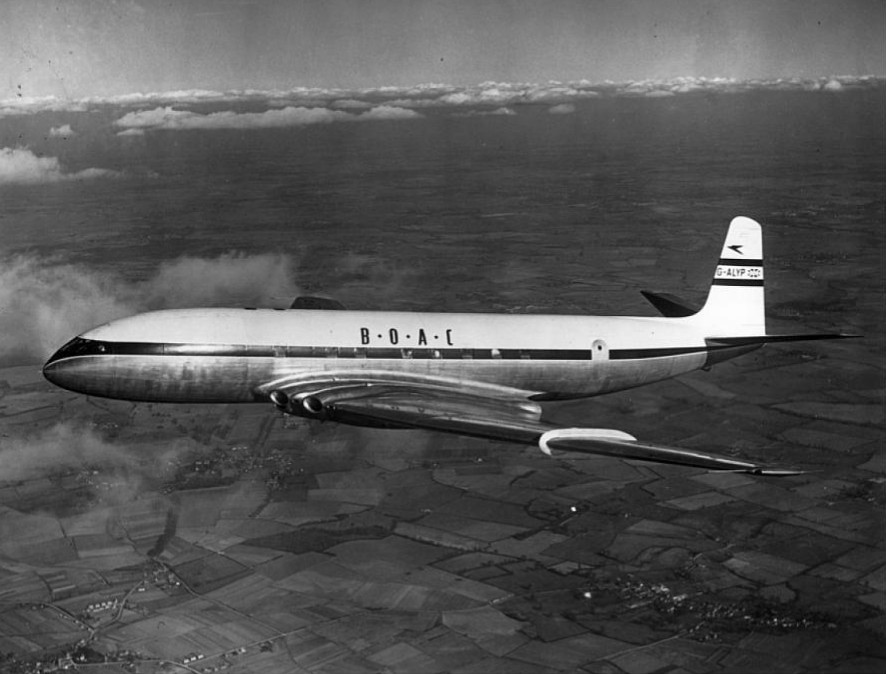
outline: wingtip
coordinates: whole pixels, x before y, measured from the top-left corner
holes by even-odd
[[[741,472],[744,472],[750,474],[769,477],[785,477],[802,475],[807,473],[807,471],[796,469],[770,468],[755,467]]]

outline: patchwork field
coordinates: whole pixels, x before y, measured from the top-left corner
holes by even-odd
[[[882,672],[886,667],[886,447],[884,441],[886,254],[886,88],[877,82],[840,92],[759,90],[582,100],[567,114],[553,115],[541,104],[517,105],[513,115],[457,117],[442,109],[402,126],[395,120],[286,129],[154,130],[121,140],[110,126],[116,112],[47,112],[3,119],[1,133],[53,158],[62,152],[47,130],[64,122],[81,132],[63,147],[80,167],[115,165],[126,170],[113,179],[2,186],[3,286],[0,405],[0,671],[66,656],[103,663],[82,671],[231,672],[703,674],[710,672]],[[863,334],[859,339],[773,345],[711,369],[640,389],[583,401],[547,404],[546,415],[561,424],[623,429],[641,439],[737,455],[808,471],[796,477],[768,478],[577,455],[545,456],[536,448],[420,432],[361,429],[285,418],[265,405],[163,406],[89,399],[51,387],[39,374],[41,360],[75,334],[122,312],[194,304],[288,306],[295,292],[335,296],[351,308],[652,315],[638,290],[647,288],[703,301],[727,223],[741,213],[764,223],[768,328],[771,332],[842,331]]]

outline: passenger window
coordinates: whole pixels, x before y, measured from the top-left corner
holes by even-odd
[[[604,340],[598,339],[592,343],[592,360],[597,360],[604,361],[609,360],[609,349],[607,344]]]

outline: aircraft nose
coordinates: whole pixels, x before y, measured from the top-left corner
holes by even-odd
[[[74,392],[90,394],[104,374],[106,368],[100,363],[91,362],[87,359],[76,357],[71,357],[60,351],[48,360],[41,369],[45,379],[57,386]]]
[[[45,379],[57,386],[64,388],[70,388],[67,385],[69,377],[70,373],[66,373],[67,368],[65,363],[59,361],[55,355],[42,366],[42,373]]]
[[[59,385],[57,379],[62,369],[61,366],[60,360],[65,357],[67,350],[69,350],[69,343],[58,349],[44,364],[42,368],[43,376],[49,381],[54,384]]]
[[[42,371],[45,378],[50,382],[62,388],[89,395],[108,395],[115,385],[115,363],[113,358],[106,358],[110,350],[107,344],[82,337],[76,337],[62,347],[44,364]]]

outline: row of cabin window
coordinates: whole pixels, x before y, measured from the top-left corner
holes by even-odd
[[[202,347],[198,345],[168,345],[163,350],[164,354],[175,355],[179,354],[198,355],[238,355],[261,356],[284,358],[358,358],[393,359],[532,359],[531,351],[520,350],[474,349],[435,349],[380,347],[367,348],[359,347],[336,347],[314,346],[310,347],[290,346],[228,346],[221,348],[211,345]]]

